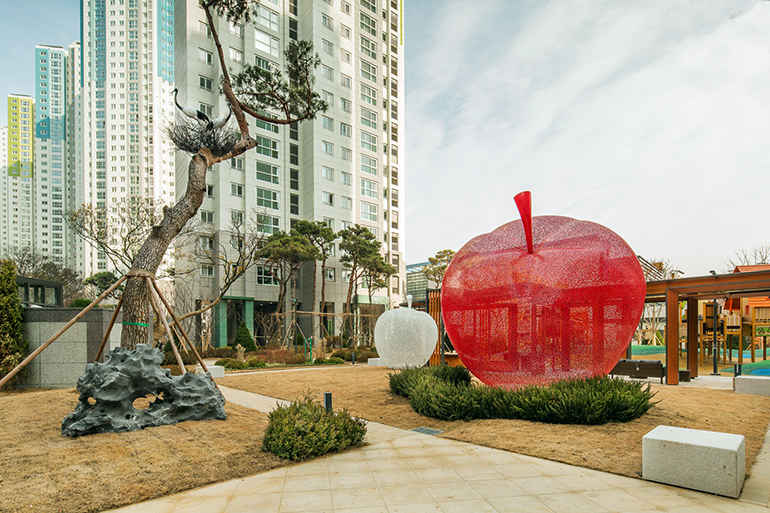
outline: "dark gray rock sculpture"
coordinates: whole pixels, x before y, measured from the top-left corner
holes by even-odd
[[[161,369],[160,365],[164,357],[163,353],[147,344],[139,344],[136,350],[112,349],[105,363],[87,364],[85,374],[78,379],[77,389],[80,393],[79,402],[74,412],[70,413],[62,422],[62,435],[71,437],[106,432],[122,432],[192,420],[225,420],[224,398],[211,379],[209,374],[201,375],[190,373],[180,376],[171,376],[169,370]],[[132,405],[136,399],[149,395],[156,396],[147,409],[139,410]]]

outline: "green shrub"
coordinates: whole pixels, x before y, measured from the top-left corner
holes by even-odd
[[[236,354],[235,350],[233,348],[225,346],[226,347],[215,348],[211,348],[206,351],[205,357],[214,358],[235,358]]]
[[[250,332],[245,322],[242,321],[239,326],[237,330],[235,338],[232,344],[233,349],[240,344],[247,351],[256,351],[256,346],[254,342]]]
[[[352,353],[355,352],[356,362],[360,362],[363,363],[367,362],[369,358],[377,358],[378,356],[376,349],[358,349],[354,351],[347,349],[343,349],[332,352],[332,357],[340,358],[346,361],[352,361]]]
[[[87,299],[83,298],[79,298],[74,300],[70,303],[69,307],[74,308],[84,308],[90,305],[91,301]]]
[[[247,368],[246,362],[243,362],[236,359],[230,358],[225,358],[215,362],[215,365],[224,367],[225,369],[232,370],[241,370]]]
[[[336,357],[332,357],[328,359],[320,358],[316,358],[313,363],[316,365],[332,365],[343,364],[345,363],[343,359]]]
[[[186,365],[195,365],[199,363],[193,353],[187,353],[183,351],[179,351],[182,361]],[[164,366],[172,365],[176,365],[177,363],[175,356],[172,350],[164,352],[164,359],[161,365]]]
[[[278,406],[269,415],[269,423],[263,439],[262,450],[271,452],[279,457],[294,460],[304,460],[332,452],[340,451],[352,446],[361,445],[366,434],[366,421],[352,417],[346,409],[328,414],[320,403],[314,401],[307,394],[303,399],[287,406]]]
[[[258,356],[268,363],[297,364],[305,364],[307,358],[303,352],[294,353],[293,351],[285,350],[273,350],[269,351],[260,351]]]
[[[0,377],[5,376],[24,360],[29,349],[28,341],[24,339],[22,326],[23,314],[18,293],[18,289],[15,281],[16,273],[15,264],[10,260],[3,260],[0,264]],[[27,378],[27,369],[23,367],[8,384],[12,384]]]
[[[261,368],[266,367],[266,362],[263,360],[257,357],[251,357],[253,358],[249,358],[246,362],[246,366],[250,368]]]
[[[624,422],[640,417],[655,404],[652,400],[654,395],[649,384],[608,377],[566,380],[542,387],[530,386],[515,390],[471,385],[464,373],[435,367],[406,369],[388,376],[391,392],[408,398],[412,406],[418,413],[442,420],[465,420],[497,418],[526,420],[546,423],[596,425],[613,421]]]

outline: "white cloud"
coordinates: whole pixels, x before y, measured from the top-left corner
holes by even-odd
[[[519,190],[532,189],[534,213],[564,215],[599,222],[617,231],[641,255],[666,257],[690,276],[720,268],[735,248],[770,241],[770,233],[761,226],[769,216],[764,213],[770,158],[767,141],[770,125],[770,4],[739,0],[714,6],[709,3],[552,2],[532,4],[484,2],[476,16],[451,4],[442,17],[427,21],[409,20],[408,29],[431,31],[426,44],[408,47],[407,91],[408,141],[407,261],[422,261],[444,247],[458,249],[469,239],[518,217],[512,198]],[[732,20],[729,14],[747,10]]]

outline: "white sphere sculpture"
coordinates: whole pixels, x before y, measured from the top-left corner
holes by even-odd
[[[375,326],[375,344],[382,364],[390,368],[399,369],[410,367],[419,367],[425,365],[433,353],[438,341],[438,328],[434,320],[426,313],[411,309],[412,295],[407,295],[408,307],[389,310],[380,316]]]

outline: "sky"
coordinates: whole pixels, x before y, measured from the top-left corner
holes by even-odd
[[[597,222],[620,234],[636,253],[650,259],[666,259],[690,277],[725,270],[736,249],[770,243],[770,214],[766,212],[770,167],[770,3],[751,0],[662,1],[600,0],[405,0],[405,119],[401,128],[406,210],[406,263],[422,262],[444,248],[459,250],[467,241],[519,217],[512,197],[522,190],[532,191],[533,215],[558,215]],[[6,96],[11,93],[34,94],[33,60],[35,44],[67,45],[80,37],[78,0],[34,0],[6,6],[0,67],[6,71],[0,85],[0,120],[6,120]]]

